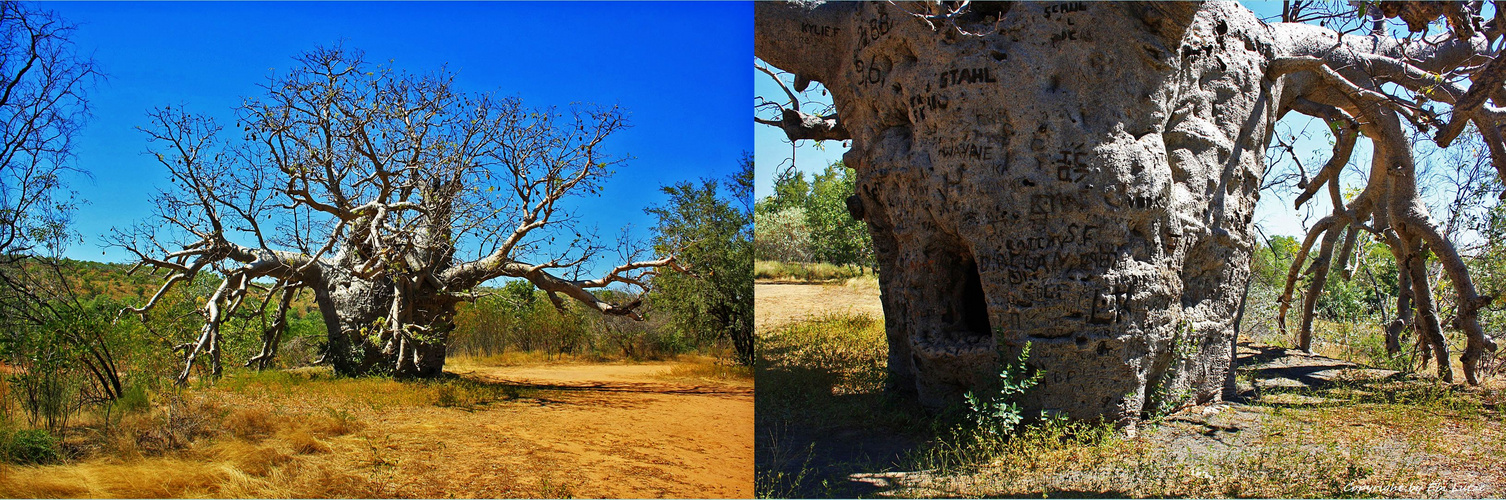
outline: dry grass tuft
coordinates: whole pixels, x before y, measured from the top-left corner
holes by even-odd
[[[296,453],[301,454],[310,454],[327,453],[331,451],[330,446],[319,440],[307,430],[300,428],[286,431],[280,435],[281,440],[287,443],[290,448]]]
[[[753,383],[753,372],[751,367],[741,365],[731,361],[701,356],[692,357],[687,356],[679,358],[680,363],[675,365],[661,377],[672,380],[677,379],[708,380],[722,382],[745,383]]]
[[[306,421],[310,431],[322,437],[343,436],[364,429],[364,424],[358,420],[352,413],[343,409],[325,408],[326,415],[308,417]]]
[[[264,477],[270,474],[274,468],[290,461],[292,457],[272,446],[264,446],[237,440],[224,440],[214,444],[211,449],[214,455],[222,461],[230,464],[237,470],[251,476]]]
[[[875,291],[879,289],[878,276],[875,272],[851,278],[845,281],[844,285],[855,290],[864,291]]]
[[[258,446],[240,441],[214,444],[205,456],[190,454],[182,458],[152,458],[129,461],[98,460],[63,466],[33,467],[11,467],[0,469],[0,496],[30,498],[110,497],[131,498],[216,497],[225,498],[321,497],[350,498],[389,497],[392,493],[358,474],[339,470],[337,465],[319,462],[292,466],[296,459],[268,446]]]
[[[754,278],[764,280],[814,282],[843,281],[851,278],[873,273],[874,269],[855,266],[837,265],[826,263],[798,263],[771,261],[755,261]]]
[[[242,408],[231,413],[222,423],[224,429],[233,436],[248,440],[259,440],[273,433],[281,419],[264,409],[260,408]]]
[[[201,395],[188,395],[168,393],[161,396],[157,405],[149,412],[132,413],[124,416],[105,439],[103,444],[123,458],[132,459],[148,456],[158,456],[188,447],[195,440],[216,435],[218,431],[218,421],[223,418],[225,413],[218,402]]]
[[[228,477],[223,468],[192,461],[176,459],[148,459],[125,463],[98,462],[61,466],[13,468],[7,471],[5,481],[0,481],[0,495],[11,497],[50,498],[65,497],[102,497],[157,498],[191,496],[214,496],[218,488]]]

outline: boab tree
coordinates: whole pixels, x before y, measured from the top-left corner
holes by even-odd
[[[1303,339],[1309,338],[1312,301],[1334,259],[1342,266],[1359,231],[1375,235],[1395,252],[1403,281],[1413,293],[1397,305],[1438,357],[1443,378],[1451,377],[1424,257],[1430,249],[1443,263],[1457,296],[1456,323],[1467,339],[1461,358],[1467,380],[1477,383],[1481,359],[1495,348],[1475,317],[1488,298],[1479,297],[1458,254],[1434,227],[1420,198],[1406,124],[1446,145],[1470,123],[1483,137],[1499,170],[1506,176],[1506,150],[1498,130],[1506,65],[1492,48],[1506,21],[1480,19],[1479,4],[1397,4],[1382,9],[1419,25],[1443,15],[1449,31],[1396,39],[1382,32],[1345,33],[1305,23],[1264,23],[1240,5],[1224,2],[1056,3],[874,2],[757,5],[755,55],[794,76],[796,90],[818,81],[830,90],[837,112],[815,116],[789,105],[762,119],[795,139],[851,139],[844,161],[860,173],[850,210],[868,223],[878,255],[894,386],[939,406],[994,378],[1001,356],[1017,356],[1025,343],[1034,343],[1031,364],[1046,371],[1028,406],[1131,423],[1144,413],[1219,398],[1232,384],[1233,342],[1253,245],[1251,216],[1265,170],[1264,154],[1276,120],[1291,111],[1328,120],[1336,138],[1332,161],[1303,181],[1297,204],[1324,193],[1336,208],[1309,233],[1300,256],[1321,239],[1304,308]],[[1346,201],[1337,175],[1362,136],[1375,151],[1364,190]],[[1290,284],[1305,274],[1298,260]]]
[[[264,96],[246,99],[238,111],[239,137],[226,138],[213,120],[168,106],[149,114],[150,153],[170,172],[172,185],[155,196],[156,219],[113,234],[114,242],[134,255],[142,266],[168,272],[162,287],[134,312],[145,314],[177,284],[191,282],[198,274],[213,272],[221,283],[203,302],[204,325],[196,341],[182,345],[187,361],[178,379],[187,379],[196,359],[207,355],[212,374],[221,372],[222,325],[239,307],[273,309],[261,352],[247,363],[264,367],[276,353],[291,301],[300,290],[310,291],[325,320],[329,340],[323,357],[341,374],[390,373],[399,376],[431,377],[441,374],[456,304],[473,299],[476,286],[498,277],[522,278],[542,289],[558,308],[567,296],[605,314],[637,317],[638,301],[611,304],[589,291],[615,284],[641,285],[661,267],[676,267],[673,256],[641,261],[631,244],[618,249],[626,263],[597,278],[582,278],[582,266],[606,249],[579,228],[566,197],[599,191],[601,180],[623,161],[604,150],[603,142],[627,123],[617,108],[573,107],[567,113],[524,107],[518,99],[459,93],[446,72],[413,75],[367,64],[358,52],[332,47],[298,56],[296,68],[263,84]]]

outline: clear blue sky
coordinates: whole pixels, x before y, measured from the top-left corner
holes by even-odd
[[[147,110],[167,104],[214,116],[227,128],[235,123],[232,109],[272,75],[290,68],[294,54],[343,41],[346,47],[362,49],[370,62],[392,61],[400,69],[423,73],[448,64],[460,90],[519,96],[527,106],[566,106],[575,101],[622,105],[630,114],[632,126],[607,142],[614,154],[635,157],[607,182],[602,197],[584,200],[579,207],[603,238],[614,238],[621,227],[631,224],[637,237],[647,238],[653,222],[642,209],[664,201],[660,185],[732,174],[742,153],[754,149],[746,99],[754,91],[747,70],[752,57],[752,5],[744,2],[676,3],[481,3],[334,2],[314,3],[63,2],[42,4],[78,26],[74,41],[83,52],[92,54],[108,78],[90,93],[93,117],[77,141],[78,166],[92,177],[72,180],[72,186],[87,203],[76,214],[75,227],[85,238],[67,254],[72,258],[118,262],[127,260],[126,253],[99,245],[110,227],[124,227],[150,216],[149,198],[166,180],[166,172],[143,154],[147,141],[134,127],[144,124]]]

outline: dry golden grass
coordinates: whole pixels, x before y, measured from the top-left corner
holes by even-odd
[[[290,431],[282,437],[297,454],[304,454],[327,453],[332,450],[328,445],[319,440],[306,430],[300,429]]]
[[[278,418],[265,409],[254,407],[235,410],[222,422],[223,429],[230,434],[241,439],[250,440],[259,440],[271,434],[280,423]]]
[[[297,451],[297,443],[274,439],[253,443],[231,438],[166,456],[129,458],[104,457],[62,466],[32,467],[0,466],[0,496],[32,498],[99,497],[137,498],[199,497],[364,497],[383,496],[386,492],[357,471],[344,470],[338,464],[301,461]]]
[[[1111,426],[1040,420],[1008,439],[970,432],[958,413],[940,416],[911,411],[882,392],[887,349],[881,318],[849,314],[823,315],[811,307],[840,311],[876,305],[878,298],[832,293],[834,285],[759,285],[758,315],[783,315],[759,327],[758,419],[759,455],[757,495],[769,497],[885,496],[894,497],[1372,497],[1501,496],[1506,490],[1506,419],[1506,377],[1493,377],[1477,388],[1437,383],[1430,369],[1415,378],[1299,390],[1294,395],[1323,400],[1318,404],[1265,401],[1216,409],[1199,407],[1146,422],[1137,438],[1126,437]],[[1368,364],[1382,364],[1384,351],[1373,326],[1319,323],[1316,352]],[[845,450],[878,450],[909,441],[915,443],[890,458]],[[815,307],[805,290],[826,297]],[[771,302],[787,310],[767,310]]]
[[[80,415],[68,445],[80,452],[64,463],[44,466],[0,465],[0,497],[393,497],[724,496],[739,497],[751,494],[751,464],[743,480],[736,471],[739,463],[751,463],[751,433],[727,432],[753,416],[750,390],[721,392],[679,381],[627,386],[633,391],[597,391],[597,382],[583,381],[580,390],[552,388],[558,381],[540,388],[497,381],[516,368],[477,367],[479,374],[442,380],[402,382],[379,378],[336,378],[326,369],[257,372],[236,370],[216,384],[152,394],[150,408],[111,419],[108,433],[99,415]],[[576,370],[671,370],[673,364],[599,365],[555,363],[521,369],[561,371],[562,376]],[[687,376],[717,376],[713,360],[678,369]],[[691,451],[676,444],[682,436],[702,447]]]
[[[667,380],[706,381],[744,385],[751,385],[753,381],[753,372],[750,367],[741,365],[726,359],[722,359],[705,356],[681,356],[676,364],[660,377]]]
[[[550,353],[542,351],[508,351],[500,354],[484,355],[458,354],[449,356],[446,360],[446,369],[453,368],[460,371],[475,367],[498,367],[531,365],[547,363],[552,364],[587,363],[610,362],[615,359],[595,355],[567,353]]]

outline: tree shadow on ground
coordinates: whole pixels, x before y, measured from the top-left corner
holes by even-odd
[[[632,382],[610,381],[585,381],[565,383],[557,382],[535,382],[524,379],[512,379],[469,372],[458,374],[446,372],[446,376],[451,376],[483,384],[547,391],[615,393],[680,394],[726,395],[748,395],[753,393],[753,389],[744,387],[709,385],[689,385],[669,383]]]
[[[1238,397],[1230,402],[1265,406],[1294,408],[1317,406],[1336,403],[1335,396],[1394,394],[1398,386],[1425,384],[1427,380],[1414,374],[1371,367],[1352,362],[1277,346],[1240,342],[1235,367],[1240,376],[1249,380],[1251,384],[1239,388]]]
[[[862,390],[851,390],[852,375],[839,364],[807,366],[774,366],[761,362],[755,378],[757,408],[755,461],[760,483],[758,490],[760,496],[805,498],[818,497],[844,498],[882,496],[890,487],[854,479],[852,475],[900,470],[927,440],[932,415],[911,400],[883,391],[881,382],[867,384]]]

